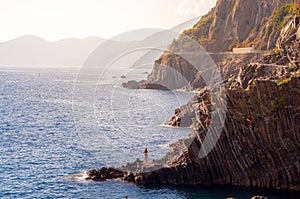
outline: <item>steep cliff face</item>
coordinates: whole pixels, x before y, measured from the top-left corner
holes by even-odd
[[[282,84],[289,81],[291,77],[298,77],[300,73],[299,69],[300,67],[300,37],[297,36],[300,31],[300,22],[299,17],[294,17],[282,30],[275,49],[261,57],[257,57],[253,58],[250,54],[243,57],[239,55],[231,57],[226,55],[227,59],[221,58],[222,61],[226,60],[226,67],[221,68],[226,88],[231,89],[241,88],[247,89],[255,83],[255,80],[268,80]],[[177,110],[170,122],[170,125],[178,125],[178,122],[182,120],[180,123],[181,126],[190,126],[191,122],[191,116],[195,116],[195,109],[191,108],[196,106],[193,102],[201,100],[196,96],[186,105],[184,105]]]
[[[187,104],[176,110],[174,117],[170,120],[171,125],[187,126],[191,125],[193,137],[185,140],[194,139],[188,150],[187,158],[184,165],[177,165],[147,173],[138,173],[134,179],[135,183],[144,184],[198,184],[202,185],[225,184],[240,186],[268,188],[296,190],[300,190],[300,116],[300,78],[299,51],[300,41],[297,35],[300,30],[299,18],[295,17],[281,31],[277,44],[277,48],[255,63],[247,64],[241,67],[237,76],[227,82],[231,85],[226,88],[227,104],[227,113],[224,128],[218,141],[211,152],[204,158],[199,158],[199,152],[208,134],[205,118],[217,111],[218,107],[211,108],[213,103],[209,98],[209,90],[203,89]],[[213,128],[211,133],[216,134],[213,120],[209,128]]]
[[[191,83],[199,84],[193,88],[198,92],[187,104],[175,110],[174,115],[170,121],[170,125],[179,126],[190,126],[192,130],[191,136],[174,144],[181,152],[177,154],[178,158],[169,160],[170,152],[161,160],[154,161],[152,165],[145,165],[138,161],[131,164],[130,168],[125,166],[120,169],[125,172],[121,175],[124,180],[144,185],[152,184],[167,185],[230,185],[295,190],[300,191],[300,76],[300,21],[299,16],[293,16],[281,30],[277,29],[278,33],[275,49],[263,56],[252,54],[243,55],[225,54],[211,54],[224,78],[225,89],[212,94],[198,76],[201,72],[195,71],[190,63],[182,62],[180,58],[171,54],[164,54],[155,64],[155,69],[148,78],[158,82],[165,78],[169,78],[167,71],[160,66],[167,65],[179,72]],[[225,122],[218,140],[208,155],[204,157],[199,156],[200,149],[203,147],[210,135],[217,135],[218,123],[213,120],[209,123],[207,119],[214,115],[223,118],[220,114],[224,108],[217,105],[212,96],[221,96],[224,92],[226,96],[227,108]],[[236,1],[231,9],[226,3],[234,1],[219,0],[216,8],[210,13],[215,13],[218,9],[227,10],[237,10],[239,5],[250,6],[244,0]],[[282,5],[283,1],[269,1],[274,3],[274,7]],[[255,1],[254,5],[261,5],[269,3],[264,1]],[[266,7],[266,12],[272,12],[271,8]],[[210,35],[209,31],[200,33]],[[134,171],[134,173],[126,173],[126,171]],[[243,37],[245,32],[238,36]],[[169,162],[167,167],[164,162]],[[186,86],[183,84],[178,87]],[[171,88],[179,88],[175,86]]]
[[[243,88],[249,87],[249,85],[253,84],[255,79],[276,81],[278,83],[285,82],[294,76],[298,76],[299,72],[300,64],[300,41],[298,37],[297,39],[297,34],[300,30],[300,17],[295,17],[280,31],[280,36],[277,41],[277,44],[275,49],[269,53],[265,54],[262,58],[255,63],[251,63],[240,67],[240,71],[236,79]]]
[[[283,85],[279,86],[274,82],[270,81],[255,81],[255,83],[248,91],[241,88],[234,90],[227,90],[228,106],[227,116],[224,129],[216,145],[207,157],[200,159],[198,154],[207,132],[202,111],[196,112],[197,116],[192,128],[193,134],[196,136],[192,144],[188,149],[188,160],[186,165],[178,165],[154,171],[150,173],[139,173],[135,178],[135,182],[141,184],[200,184],[204,185],[221,184],[225,184],[241,186],[251,186],[268,188],[300,190],[300,156],[299,152],[300,148],[300,125],[299,121],[300,117],[300,77],[293,77],[289,82]],[[252,123],[251,126],[247,119],[251,119]]]
[[[291,14],[289,8],[282,8],[282,7],[294,2],[293,0],[256,0],[252,1],[244,0],[218,0],[216,6],[210,13],[205,16],[192,28],[183,33],[196,39],[210,52],[228,51],[230,48],[239,43],[244,42],[243,45],[252,45],[249,43],[258,38],[268,45],[264,46],[256,45],[255,47],[267,49],[273,49],[278,36],[276,29],[265,29],[273,23],[277,23],[278,18],[282,21],[287,15]],[[208,32],[204,30],[208,28]],[[181,42],[179,37],[178,42]]]
[[[183,32],[178,39],[173,42],[170,47],[170,52],[182,52],[182,51],[194,53],[198,50],[194,48],[195,43],[202,45],[209,54],[206,55],[211,57],[221,71],[223,76],[236,75],[235,71],[225,71],[224,68],[228,68],[228,59],[234,56],[229,53],[224,53],[224,51],[228,51],[234,47],[253,47],[256,49],[270,50],[274,48],[280,35],[280,30],[291,20],[296,4],[286,5],[295,1],[291,0],[273,0],[269,1],[261,0],[250,1],[246,0],[218,0],[216,6],[207,15],[203,16],[199,22],[192,28]],[[148,82],[155,83],[168,82],[170,89],[186,88],[188,83],[194,89],[204,86],[203,82],[200,77],[202,71],[194,70],[190,63],[174,54],[166,52],[157,60],[151,73],[148,77]],[[263,53],[253,53],[247,55],[247,60],[244,55],[235,55],[235,60],[239,60],[244,64],[249,63],[249,59],[255,59]],[[171,69],[183,75],[186,81],[181,81],[183,77],[179,77],[167,71]],[[147,83],[145,83],[143,88],[147,88]]]
[[[180,56],[168,53],[165,53],[164,56],[160,57],[159,59],[155,61],[153,69],[151,73],[148,77],[148,82],[153,82],[164,85],[165,86],[170,89],[182,88],[186,86],[187,86],[188,82],[192,82],[197,71],[191,64],[184,59],[179,57]]]
[[[121,168],[122,173],[114,169],[108,175],[105,169],[89,171],[87,179],[100,180],[118,178],[141,185],[229,185],[290,190],[300,190],[300,108],[300,77],[295,76],[283,84],[268,80],[257,80],[247,89],[239,88],[226,90],[228,109],[224,127],[218,141],[210,153],[204,158],[199,158],[199,152],[208,133],[205,121],[207,114],[212,114],[217,108],[210,109],[212,103],[209,99],[210,94],[208,90],[203,90],[190,102],[195,112],[195,118],[192,124],[192,132],[191,136],[174,144],[183,152],[184,156],[181,160],[179,154],[175,154],[177,160],[169,159],[170,154],[161,160],[157,160],[149,165],[138,160]],[[211,134],[216,134],[213,120],[208,128],[212,128]],[[169,165],[164,165],[167,160]]]

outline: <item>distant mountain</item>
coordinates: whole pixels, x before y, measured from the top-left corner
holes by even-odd
[[[0,66],[78,66],[82,65],[85,60],[92,51],[98,46],[106,40],[98,37],[88,37],[84,39],[72,38],[51,42],[39,37],[31,35],[26,35],[6,42],[0,43]]]

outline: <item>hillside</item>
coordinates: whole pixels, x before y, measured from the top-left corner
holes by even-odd
[[[260,49],[269,50],[274,48],[276,41],[279,36],[278,29],[282,28],[290,19],[292,10],[291,6],[286,4],[295,2],[292,0],[262,0],[258,1],[236,0],[218,0],[216,6],[207,15],[203,16],[199,22],[192,28],[183,32],[183,34],[173,43],[173,47],[184,48],[187,44],[182,39],[184,34],[200,42],[208,52],[214,52],[227,51],[237,46],[251,46]]]
[[[90,53],[105,40],[97,37],[90,37],[83,39],[72,38],[68,39],[61,40],[54,42],[50,42],[42,38],[30,35],[26,35],[6,42],[0,43],[0,66],[81,66]]]
[[[171,48],[175,49],[176,55],[166,51],[155,63],[153,70],[148,79],[149,83],[163,85],[168,84],[168,89],[185,88],[189,83],[196,94],[187,104],[176,109],[169,125],[190,127],[192,132],[188,137],[173,144],[171,150],[163,159],[154,161],[150,164],[144,164],[137,161],[120,168],[117,173],[114,168],[109,170],[113,175],[106,175],[107,169],[91,170],[87,179],[99,180],[118,177],[130,182],[143,185],[227,185],[300,191],[300,101],[300,18],[298,14],[300,10],[295,4],[285,5],[292,1],[250,1],[246,0],[232,1],[219,0],[216,7],[191,30],[184,32],[181,37],[188,32],[194,34],[199,31],[195,38],[200,40],[199,35],[205,35],[211,42],[211,49],[220,51],[228,48],[229,42],[223,42],[222,37],[237,36],[245,46],[249,40],[252,28],[246,28],[249,24],[258,25],[267,19],[267,24],[275,23],[272,19],[284,10],[289,11],[274,24],[270,34],[277,35],[274,41],[270,36],[264,34],[262,42],[268,41],[274,49],[268,52],[244,54],[220,53],[198,54],[197,59],[191,59],[188,55],[195,53],[180,54],[186,46],[186,40],[180,44],[181,38],[173,42]],[[207,32],[200,31],[208,28],[201,22],[212,14],[216,18]],[[215,28],[223,28],[217,38],[212,33]],[[185,84],[177,78],[179,73],[188,80]],[[244,22],[246,18],[234,16],[243,14],[249,19],[249,23]],[[204,64],[199,72],[196,68],[199,62]],[[221,72],[222,78],[218,78],[217,69]],[[214,43],[213,38],[220,39],[219,43]],[[189,46],[194,51],[196,46]],[[224,20],[221,13],[227,16]],[[216,64],[211,62],[210,55]],[[263,25],[258,29],[264,30]],[[235,30],[243,27],[241,31]],[[194,61],[188,63],[187,59]],[[211,118],[210,123],[206,118]],[[185,47],[179,46],[185,43]],[[178,55],[184,55],[184,59]]]
[[[193,58],[198,64],[202,61],[196,57],[202,56],[203,60],[212,59],[213,62],[209,61],[209,65],[216,64],[225,79],[233,75],[237,75],[240,66],[253,62],[262,56],[265,52],[274,49],[280,35],[280,31],[293,17],[295,9],[295,4],[286,4],[294,1],[292,0],[253,1],[243,0],[218,0],[216,6],[207,15],[203,16],[197,24],[192,28],[183,32],[177,39],[173,41],[170,47],[169,52],[165,52],[155,63],[152,72],[148,77],[149,84],[162,84],[166,83],[172,89],[178,89],[187,88],[189,83],[192,89],[196,89],[204,85],[200,78],[201,72],[206,70],[207,67],[200,66],[193,69],[181,55],[189,53],[195,54]],[[235,54],[227,52],[236,47],[254,47],[257,53],[243,54]],[[186,83],[175,81],[170,81],[178,78],[176,74],[168,72],[170,70],[176,71],[184,77]],[[200,50],[202,54],[206,54],[206,58],[199,54]],[[141,87],[148,88],[147,83]],[[201,50],[199,46],[204,46]]]

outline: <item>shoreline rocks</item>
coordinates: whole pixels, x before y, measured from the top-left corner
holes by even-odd
[[[120,168],[121,172],[107,169],[97,173],[94,171],[89,172],[90,179],[104,179],[119,178],[126,181],[132,182],[138,185],[224,185],[266,188],[282,190],[295,190],[300,191],[300,180],[296,177],[300,175],[300,128],[300,77],[294,77],[288,82],[279,86],[275,82],[268,80],[256,80],[255,83],[246,90],[242,88],[234,90],[226,90],[228,110],[224,128],[218,141],[210,153],[205,158],[199,158],[198,154],[204,140],[208,133],[204,121],[203,112],[195,112],[196,118],[193,122],[191,128],[193,137],[189,137],[181,141],[180,145],[185,146],[187,151],[187,157],[184,162],[163,166],[164,160],[157,160],[146,167],[141,161],[137,161],[122,168]],[[209,105],[207,89],[197,94],[200,101],[194,103],[197,104],[206,101],[205,106]],[[218,108],[206,108],[211,112],[218,111]],[[250,118],[253,122],[251,128],[248,124],[247,119]],[[212,124],[212,133],[216,133]]]
[[[87,176],[89,176],[84,179],[89,180],[93,180],[104,181],[108,179],[115,179],[122,178],[124,175],[125,174],[121,171],[112,167],[106,168],[107,167],[102,167],[102,168],[98,170],[94,169],[87,172]]]
[[[214,94],[215,99],[221,98],[221,92],[225,92],[227,105],[226,119],[220,114],[222,107],[217,106],[208,90],[199,79],[195,82],[198,92],[194,98],[187,104],[175,110],[174,114],[169,124],[175,126],[191,126],[192,134],[179,143],[185,146],[187,153],[184,161],[176,162],[171,161],[170,165],[162,166],[166,159],[158,160],[151,165],[144,165],[138,161],[123,167],[120,172],[106,169],[90,172],[90,179],[109,179],[115,177],[140,185],[225,185],[250,187],[268,189],[300,191],[300,97],[300,92],[299,39],[296,39],[300,28],[299,21],[294,19],[294,29],[281,33],[277,44],[278,48],[254,63],[250,62],[255,56],[241,58],[239,70],[234,64],[224,64],[220,67],[225,79],[226,90]],[[124,86],[135,88],[172,89],[185,87],[195,81],[198,73],[190,64],[174,55],[167,52],[156,61],[153,70],[146,81],[142,83],[136,82],[131,82]],[[205,124],[205,118],[214,113],[219,120],[224,119],[225,123],[218,141],[208,155],[202,158],[198,155],[206,139],[218,134],[216,126],[221,123],[214,121],[209,125]],[[180,73],[184,77],[176,78],[176,72]],[[169,72],[171,66],[175,72]],[[258,195],[253,198],[264,198]],[[166,84],[159,84],[159,82],[166,82]],[[227,58],[233,55],[226,55]],[[247,59],[249,62],[243,63]],[[224,5],[225,1],[220,2]]]
[[[140,83],[134,80],[130,80],[130,81],[122,83],[122,87],[129,89],[138,89],[140,87]]]
[[[138,82],[134,80],[130,80],[130,81],[122,83],[122,87],[129,89],[147,89],[164,90],[170,90],[170,89],[161,84],[157,83],[149,82],[145,80],[140,81]]]

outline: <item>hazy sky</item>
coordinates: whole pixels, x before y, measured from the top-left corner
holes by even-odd
[[[0,37],[0,41],[4,41],[27,34],[39,36],[52,41],[64,38],[73,37],[83,38],[89,36],[97,36],[105,38],[109,38],[122,32],[140,28],[159,28],[168,29],[194,17],[202,15],[208,12],[215,4],[216,0],[0,0],[0,22],[1,26]]]

